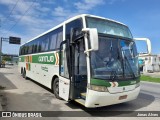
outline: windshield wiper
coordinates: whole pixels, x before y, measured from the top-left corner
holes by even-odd
[[[116,77],[117,79],[117,72],[114,70],[111,71],[110,79],[113,81],[115,80]]]
[[[112,70],[111,73],[110,79],[113,81],[117,78],[117,74],[116,70]],[[117,53],[118,57],[117,55],[117,60],[120,60],[122,63],[123,61],[122,57],[120,57],[119,48],[118,46],[117,52],[118,54]],[[124,75],[124,67],[122,67],[122,64],[121,66],[123,70],[123,77]]]
[[[130,69],[134,79],[136,78],[136,77],[130,64],[128,60],[128,59],[125,54],[123,54],[125,59],[125,62],[126,60]]]

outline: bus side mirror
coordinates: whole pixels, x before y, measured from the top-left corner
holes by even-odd
[[[99,45],[98,40],[98,32],[96,28],[86,28],[81,30],[84,32],[86,33],[84,34],[89,33],[89,39],[88,43],[89,45],[89,49],[84,52],[93,51],[99,50],[98,49]]]
[[[150,39],[146,38],[134,38],[135,41],[142,41],[146,42],[147,46],[147,53],[144,53],[139,51],[139,56],[151,55],[151,43]]]

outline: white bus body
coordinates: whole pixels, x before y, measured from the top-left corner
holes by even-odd
[[[137,98],[140,90],[139,70],[138,65],[138,56],[136,52],[135,44],[131,34],[127,26],[119,22],[97,16],[82,14],[65,21],[61,24],[38,36],[29,41],[21,46],[20,50],[19,63],[19,70],[22,75],[26,78],[30,78],[39,83],[53,90],[56,97],[65,99],[66,101],[73,100],[87,107],[98,107],[120,103],[129,101]]]

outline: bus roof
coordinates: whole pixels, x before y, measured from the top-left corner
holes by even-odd
[[[29,43],[29,42],[38,38],[56,29],[62,26],[64,26],[62,25],[70,22],[78,18],[88,16],[89,17],[98,18],[111,21],[117,23],[122,24],[120,25],[128,26],[120,22],[110,19],[98,16],[87,14],[81,14],[76,16],[75,16],[71,18],[69,18],[69,19],[54,27],[39,35],[33,38],[25,43],[20,46],[22,46],[27,43]]]

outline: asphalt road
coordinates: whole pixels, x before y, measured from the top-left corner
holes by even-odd
[[[31,80],[27,80],[23,79],[19,72],[18,74],[17,66],[8,66],[5,68],[0,68],[0,85],[6,87],[5,92],[5,94],[7,98],[7,111],[82,111],[87,113],[88,115],[88,110],[95,111],[95,110],[102,111],[160,111],[160,84],[157,83],[141,82],[141,91],[137,99],[129,102],[98,108],[88,109],[75,102],[69,102],[69,103],[63,100],[59,100],[55,98],[54,94],[51,93],[50,90],[38,84]],[[92,116],[94,116],[94,114],[89,114]],[[92,119],[89,116],[88,119]],[[96,117],[92,117],[93,120]],[[159,119],[154,117],[153,119]],[[117,114],[117,118],[118,116],[120,114]],[[126,119],[128,118],[122,118],[124,119],[122,120]],[[145,120],[148,118],[144,118]],[[106,114],[105,112],[102,113]],[[101,119],[103,118],[98,118]],[[110,118],[113,119],[115,118]],[[143,118],[138,118],[141,119]]]

